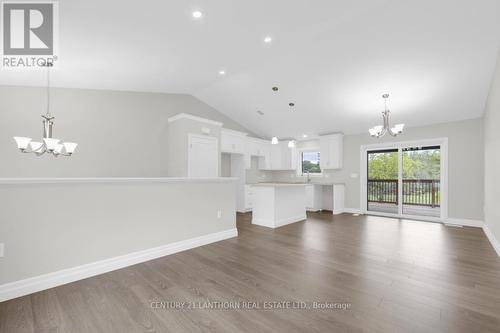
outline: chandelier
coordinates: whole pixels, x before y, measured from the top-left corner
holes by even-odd
[[[52,137],[52,132],[53,122],[55,118],[50,112],[50,68],[54,64],[46,62],[43,66],[47,67],[47,108],[46,113],[42,115],[43,121],[43,141],[41,142],[32,141],[32,139],[27,137],[13,137],[17,144],[17,148],[23,153],[32,153],[38,156],[40,156],[46,153],[51,154],[56,157],[61,156],[71,156],[77,147],[77,143],[68,142],[60,143],[60,140]]]
[[[379,125],[369,129],[369,134],[373,137],[379,138],[384,136],[387,133],[394,137],[402,133],[405,125],[403,124],[396,124],[394,127],[390,128],[389,121],[389,116],[390,112],[387,108],[387,100],[390,94],[385,94],[381,96],[384,98],[385,106],[385,110],[382,112],[383,116],[383,125]]]

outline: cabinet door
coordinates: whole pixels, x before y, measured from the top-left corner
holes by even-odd
[[[312,209],[314,208],[314,185],[307,185],[306,188],[306,207]]]
[[[189,137],[188,158],[188,177],[193,178],[213,178],[218,177],[219,172],[218,168],[219,158],[217,143],[217,139],[211,137],[191,136]]]
[[[237,153],[243,154],[245,151],[245,142],[244,137],[235,135],[232,137],[231,144],[232,152]]]
[[[232,140],[233,136],[228,133],[224,132],[221,132],[221,151],[224,152],[232,152],[233,142]]]
[[[329,169],[330,167],[330,145],[329,141],[327,137],[320,137],[320,165],[321,169]]]
[[[222,152],[233,153],[239,153],[243,154],[245,151],[245,141],[244,136],[235,135],[224,131],[221,131],[221,150]]]
[[[332,169],[341,169],[342,167],[343,155],[343,136],[340,134],[332,136],[329,140],[329,162],[330,160],[329,168]]]
[[[252,193],[251,186],[247,185],[245,185],[245,208],[248,209],[252,208]]]
[[[296,169],[297,157],[297,152],[295,147],[292,148],[288,147],[288,143],[284,143],[281,147],[282,158],[281,159],[281,169],[286,170],[294,170]]]
[[[276,144],[278,145],[273,145],[271,146],[270,159],[271,163],[270,165],[271,169],[275,170],[279,170],[282,169],[282,149],[281,144]]]

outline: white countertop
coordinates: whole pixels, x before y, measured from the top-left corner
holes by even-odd
[[[253,184],[250,186],[257,187],[288,187],[301,186],[305,186],[309,184],[303,183],[256,183],[258,184]]]
[[[163,183],[177,183],[181,182],[190,183],[202,183],[225,182],[237,181],[237,178],[222,177],[212,178],[198,178],[176,177],[172,177],[156,178],[152,177],[150,178],[0,178],[0,185],[21,184],[48,184],[71,183],[113,183],[136,182]]]
[[[303,186],[312,185],[323,186],[344,185],[344,183],[338,183],[334,182],[328,183],[327,182],[321,183],[298,183],[292,182],[288,183],[284,182],[264,182],[260,183],[247,184],[245,185],[254,186],[296,186],[294,185]]]

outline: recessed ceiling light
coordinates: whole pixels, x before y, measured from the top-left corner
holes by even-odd
[[[194,11],[192,14],[193,17],[199,19],[197,18],[201,18],[203,15],[203,13],[199,11]]]
[[[302,136],[303,138],[307,138],[309,136],[307,134],[303,134]]]
[[[223,70],[220,70],[219,73],[220,75],[224,75],[227,73]]]
[[[271,43],[272,42],[272,38],[269,36],[268,36],[264,38],[264,42],[267,43]]]

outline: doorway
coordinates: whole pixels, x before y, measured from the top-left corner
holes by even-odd
[[[361,195],[362,201],[361,211],[367,214],[437,220],[447,219],[447,163],[446,159],[447,145],[447,139],[437,139],[414,142],[404,142],[389,144],[369,145],[361,147],[362,168],[361,183]]]

